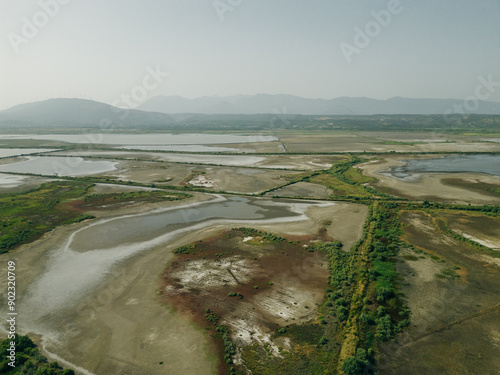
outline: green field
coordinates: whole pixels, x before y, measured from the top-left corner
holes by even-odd
[[[92,182],[66,180],[46,183],[35,189],[21,193],[4,194],[0,195],[0,253],[6,252],[21,244],[33,241],[38,238],[44,233],[60,225],[74,223],[93,218],[94,216],[86,214],[86,210],[95,209],[103,205],[108,204],[152,202],[171,201],[189,198],[190,194],[161,191],[141,191],[105,194],[87,194],[94,185]],[[80,207],[68,204],[78,199],[84,200]]]
[[[48,231],[59,225],[72,223],[91,218],[91,216],[72,211],[61,209],[64,203],[82,196],[91,188],[94,184],[71,181],[58,181],[44,184],[37,188],[25,193],[0,195],[0,209],[2,213],[0,217],[0,251],[5,252],[20,244],[32,241]]]

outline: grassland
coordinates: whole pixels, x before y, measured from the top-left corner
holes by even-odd
[[[341,180],[333,174],[329,173],[326,173],[316,176],[311,179],[311,182],[322,185],[333,191],[332,192],[331,198],[342,199],[352,199],[356,198],[361,199],[370,198],[372,195],[368,192],[360,185],[353,185]]]
[[[188,198],[190,194],[161,191],[142,191],[107,194],[87,194],[94,185],[92,182],[64,180],[45,183],[38,187],[27,192],[6,194],[0,195],[0,209],[1,213],[0,220],[0,252],[6,252],[21,244],[33,241],[38,238],[44,233],[60,225],[75,223],[95,217],[84,212],[104,205],[109,209],[111,205],[147,202],[170,201]]]
[[[364,175],[360,169],[358,168],[351,167],[343,173],[344,177],[358,184],[363,184],[372,183],[378,181],[374,178],[369,176]]]
[[[109,205],[128,204],[132,202],[137,203],[153,203],[169,201],[174,201],[189,198],[190,194],[155,190],[149,191],[137,191],[116,193],[100,194],[89,194],[84,197],[84,202],[81,206],[90,209],[101,206],[109,207]]]
[[[336,163],[329,169],[317,174],[309,181],[323,185],[333,191],[331,199],[346,200],[360,200],[387,199],[399,199],[395,197],[379,191],[367,184],[378,181],[375,178],[363,175],[360,169],[354,167],[355,165],[368,161],[367,159],[363,159],[352,155],[349,159],[343,160]]]
[[[48,231],[59,225],[72,223],[91,218],[89,215],[83,215],[78,212],[66,211],[62,209],[63,204],[85,194],[94,185],[89,183],[69,181],[59,181],[43,184],[38,188],[25,193],[0,195],[1,224],[0,237],[0,251],[5,252],[20,244],[32,241]]]
[[[466,242],[450,234],[441,221],[442,211],[432,210],[403,211],[400,218],[404,240],[412,244],[409,249],[414,255],[413,260],[399,259],[397,263],[397,270],[401,278],[402,291],[407,295],[408,304],[412,312],[411,327],[393,341],[382,345],[380,349],[383,359],[377,365],[382,374],[399,374],[403,372],[409,374],[495,374],[500,364],[496,337],[500,303],[498,258],[492,256],[472,242]],[[481,216],[461,211],[454,211],[453,216],[466,217],[472,222]]]

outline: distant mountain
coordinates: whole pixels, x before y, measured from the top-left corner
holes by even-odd
[[[147,112],[139,110],[126,110],[96,101],[81,99],[71,99],[61,98],[17,105],[7,110],[0,111],[0,125],[11,126],[31,126],[35,127],[44,126],[77,127],[105,127],[157,126],[173,124],[175,121],[168,115],[163,113]]]
[[[396,97],[386,100],[380,100],[361,97],[341,97],[333,99],[312,99],[289,95],[278,95],[259,94],[255,95],[242,95],[223,97],[204,97],[189,99],[178,96],[157,96],[152,98],[138,107],[140,110],[159,112],[171,114],[180,113],[229,114],[264,114],[268,113],[283,114],[324,115],[350,115],[399,114],[446,114],[453,110],[455,105],[463,105],[465,101],[456,99],[415,99]],[[500,114],[500,103],[496,102],[479,101],[479,105],[476,114]]]
[[[53,99],[37,102],[21,104],[0,112],[0,128],[12,128],[21,127],[26,128],[47,127],[64,128],[87,127],[106,129],[137,128],[163,129],[168,128],[205,127],[219,128],[226,127],[237,127],[258,128],[266,124],[286,121],[300,114],[302,117],[324,115],[351,116],[382,115],[437,115],[442,118],[452,110],[455,105],[463,105],[463,101],[452,99],[418,99],[394,98],[383,100],[343,97],[329,100],[323,99],[310,99],[289,95],[275,95],[260,94],[252,96],[208,97],[188,99],[177,96],[173,97],[157,96],[140,106],[141,110],[126,110],[102,103],[83,99]],[[475,114],[500,114],[500,103],[481,101]],[[301,118],[306,122],[312,120]]]

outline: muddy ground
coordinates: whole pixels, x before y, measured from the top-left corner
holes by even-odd
[[[469,213],[450,213],[442,214],[446,219],[450,228],[450,229],[463,236],[479,243],[494,250],[500,250],[500,218]]]
[[[274,355],[280,356],[279,346],[286,350],[291,350],[291,342],[276,337],[277,329],[292,324],[302,324],[315,318],[317,307],[323,300],[328,277],[327,263],[325,253],[313,252],[312,247],[320,237],[316,236],[289,237],[276,240],[268,240],[260,234],[246,234],[238,230],[226,230],[214,236],[192,244],[179,254],[163,274],[163,294],[167,302],[193,319],[210,331],[214,331],[214,325],[205,318],[207,308],[220,317],[220,323],[230,328],[233,341],[239,348],[257,343],[263,345],[267,344]],[[237,355],[233,357],[235,363],[241,363]]]
[[[303,172],[249,168],[227,167],[185,164],[156,163],[125,161],[121,161],[117,170],[103,175],[119,178],[120,180],[131,181],[149,184],[162,185],[186,185],[192,180],[201,175],[210,182],[210,189],[217,191],[224,191],[244,193],[257,193],[270,188],[281,185]]]
[[[500,278],[500,259],[484,254],[479,249],[450,238],[438,231],[430,216],[423,213],[407,212],[401,216],[406,240],[416,246],[417,252],[406,251],[401,254],[398,269],[403,278],[403,289],[412,312],[411,320],[412,325],[406,332],[396,337],[396,342],[382,345],[381,352],[383,358],[379,364],[380,374],[496,374],[500,366]]]
[[[485,137],[461,136],[432,132],[407,133],[403,132],[351,132],[339,130],[340,131],[288,131],[278,132],[281,141],[285,144],[287,151],[293,152],[417,152],[462,151],[477,152],[500,151],[500,143],[483,141]]]
[[[384,156],[383,160],[368,162],[358,166],[367,175],[375,178],[379,181],[371,185],[379,190],[397,196],[409,199],[428,200],[455,202],[461,204],[500,204],[500,195],[496,194],[496,196],[481,190],[470,188],[470,184],[487,184],[500,187],[500,176],[496,176],[479,173],[430,173],[418,174],[404,179],[391,176],[385,173],[389,168],[403,164],[403,160],[407,160],[409,156]],[[431,157],[435,156],[420,156],[419,158]],[[450,183],[449,179],[453,179],[454,183]]]

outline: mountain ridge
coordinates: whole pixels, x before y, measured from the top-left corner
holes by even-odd
[[[156,96],[136,109],[124,109],[88,99],[64,98],[55,98],[37,102],[19,104],[0,112],[0,125],[7,127],[25,126],[40,127],[46,126],[55,127],[97,127],[103,129],[126,127],[148,127],[159,128],[173,126],[182,126],[184,119],[190,118],[201,126],[203,120],[199,116],[208,115],[234,116],[239,115],[247,116],[260,115],[282,118],[295,115],[318,116],[411,115],[441,115],[445,118],[454,112],[454,106],[464,104],[456,99],[413,99],[397,97],[381,100],[362,97],[355,98],[343,97],[332,99],[311,99],[288,95],[257,94],[257,95],[238,95],[230,97],[205,97],[189,99],[178,96],[172,97]],[[478,111],[473,114],[500,115],[500,103],[482,101],[478,101]],[[223,121],[232,121],[228,117]],[[168,104],[165,108],[165,97]]]
[[[141,104],[137,109],[171,114],[180,113],[227,114],[263,114],[267,113],[276,114],[329,115],[421,114],[447,114],[456,113],[455,106],[464,106],[464,100],[454,99],[412,98],[394,97],[384,100],[361,97],[341,97],[330,99],[324,99],[320,98],[314,99],[285,94],[272,95],[268,94],[258,94],[254,95],[246,95],[202,97],[191,99],[178,96],[156,96]],[[500,114],[500,103],[496,102],[478,100],[478,106],[476,114]]]
[[[0,124],[10,125],[57,126],[67,126],[71,127],[78,126],[97,126],[105,129],[112,126],[116,127],[136,125],[146,125],[171,124],[176,122],[168,114],[134,109],[126,109],[120,108],[104,103],[86,99],[68,98],[53,98],[42,101],[20,104],[0,112]]]

